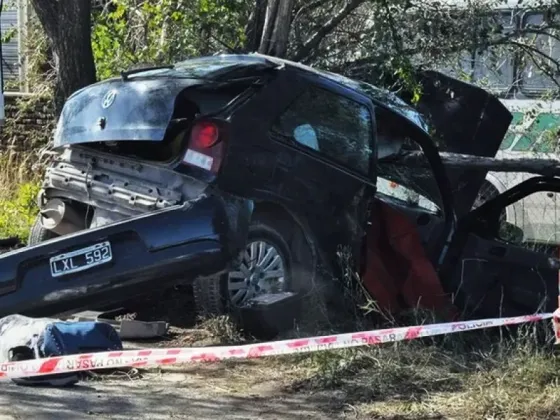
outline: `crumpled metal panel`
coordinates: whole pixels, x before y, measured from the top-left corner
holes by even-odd
[[[206,188],[207,184],[176,172],[163,166],[153,165],[147,162],[140,163],[123,157],[114,156],[77,146],[65,150],[47,170],[43,181],[44,199],[62,197],[82,202],[95,207],[127,215],[132,215],[165,208],[199,197]]]

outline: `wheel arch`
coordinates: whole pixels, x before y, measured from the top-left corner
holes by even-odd
[[[273,215],[280,218],[281,220],[295,223],[302,235],[302,237],[309,249],[315,266],[320,262],[327,265],[330,269],[330,264],[323,252],[316,238],[305,219],[305,217],[281,204],[270,201],[265,200],[261,201],[255,201],[255,205],[253,213],[253,217],[256,215]],[[315,272],[311,280],[315,283],[317,276],[317,272]]]

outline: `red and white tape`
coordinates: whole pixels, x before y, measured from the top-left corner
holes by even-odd
[[[499,318],[405,327],[295,339],[255,344],[196,348],[162,348],[72,355],[25,361],[0,363],[0,379],[6,379],[111,368],[160,366],[180,363],[213,362],[229,359],[245,359],[329,350],[381,344],[456,333],[544,320],[554,317],[551,313],[506,318]]]

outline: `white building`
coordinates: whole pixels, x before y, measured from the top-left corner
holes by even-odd
[[[3,39],[8,36],[8,40],[2,44],[2,71],[5,83],[4,84],[6,90],[20,92],[28,92],[28,87],[25,82],[26,66],[26,58],[23,50],[29,6],[28,5],[28,0],[4,0],[4,6],[0,16],[1,34]],[[14,83],[6,83],[9,81],[17,82],[14,87]]]

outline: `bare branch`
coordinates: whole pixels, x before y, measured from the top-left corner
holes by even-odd
[[[328,1],[329,0],[315,0],[305,4],[300,7],[295,14],[294,19],[293,17],[293,22],[296,22],[302,14],[308,11],[316,8],[319,7]]]
[[[297,10],[291,23],[294,29],[295,34],[295,38],[298,48],[302,48],[304,43],[301,35],[301,31],[299,25],[296,25],[298,21],[304,13],[315,8],[319,7],[324,4],[328,0],[316,0],[303,5]]]
[[[440,152],[440,156],[444,165],[449,168],[458,169],[501,172],[525,172],[549,176],[560,176],[560,160],[532,158],[514,159],[502,159],[444,152]],[[396,160],[386,163],[391,165],[421,168],[429,168],[430,166],[422,152],[412,152]],[[383,166],[383,161],[379,163]]]
[[[548,55],[542,52],[535,47],[534,47],[513,41],[509,43],[517,46],[525,51],[528,51],[540,55],[544,58],[551,61],[555,64],[557,69],[560,69],[560,62],[552,58]],[[531,60],[540,71],[547,75],[556,86],[560,89],[560,84],[557,79],[550,71],[542,66],[536,61],[532,55],[529,55]]]
[[[528,29],[529,28],[526,28],[519,31],[520,36],[521,35],[530,34],[534,34],[538,35],[547,36],[554,39],[558,41],[560,41],[560,37],[556,35],[549,33],[544,30],[540,30],[532,28]],[[556,29],[560,29],[560,28],[553,28]]]
[[[307,40],[299,51],[294,55],[293,59],[296,61],[300,61],[309,56],[312,51],[317,48],[326,35],[327,35],[351,13],[366,0],[350,0],[341,10],[322,26],[313,34]]]

